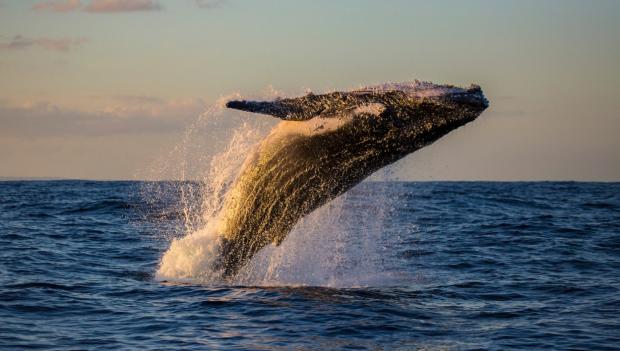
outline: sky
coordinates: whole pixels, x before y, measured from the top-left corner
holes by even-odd
[[[273,89],[292,95],[310,90],[317,92],[416,79],[459,85],[480,84],[490,102],[490,108],[476,121],[447,135],[436,143],[405,158],[394,169],[394,177],[404,180],[567,180],[620,181],[620,102],[617,85],[620,80],[620,1],[538,0],[493,1],[333,0],[64,0],[58,1],[0,0],[0,177],[96,179],[134,179],[180,143],[189,125],[220,99],[231,94],[255,96]],[[207,150],[210,136],[205,134]]]

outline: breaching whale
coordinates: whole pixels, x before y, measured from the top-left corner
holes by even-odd
[[[276,116],[282,120],[248,157],[224,202],[218,230],[221,236],[220,255],[215,265],[225,279],[232,277],[262,248],[271,243],[279,245],[297,222],[304,216],[348,190],[376,171],[433,142],[449,132],[475,119],[489,106],[480,86],[472,85],[466,88],[415,81],[407,83],[391,83],[345,92],[335,92],[317,95],[310,93],[302,97],[278,99],[271,101],[229,101],[226,106],[233,109]]]

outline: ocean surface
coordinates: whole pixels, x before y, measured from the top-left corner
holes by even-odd
[[[489,349],[620,350],[620,183],[528,182],[364,182],[299,226],[279,248],[269,248],[260,254],[246,278],[230,283],[204,281],[202,271],[181,279],[158,276],[159,265],[172,240],[186,235],[187,204],[178,202],[183,185],[172,183],[162,185],[169,190],[150,193],[154,185],[140,182],[45,181],[0,181],[0,350],[54,349],[67,350],[155,349],[160,350],[476,350]]]

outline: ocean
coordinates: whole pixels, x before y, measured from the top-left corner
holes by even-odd
[[[544,182],[364,182],[299,223],[280,247],[266,247],[237,280],[227,282],[210,279],[206,266],[189,261],[186,273],[163,273],[161,261],[173,240],[178,240],[205,223],[188,223],[192,200],[182,196],[191,183],[172,183],[69,181],[0,181],[0,350],[108,350],[115,349],[170,350],[532,350],[619,350],[620,342],[620,183]],[[178,259],[196,260],[209,253],[188,246]]]

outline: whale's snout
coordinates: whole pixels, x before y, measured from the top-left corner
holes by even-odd
[[[489,103],[484,95],[480,86],[476,85],[472,85],[465,90],[447,94],[445,98],[453,103],[461,105],[481,112],[482,111],[489,107]]]
[[[480,86],[473,84],[466,88],[462,88],[449,85],[438,85],[422,82],[418,82],[416,87],[410,94],[419,99],[434,101],[441,105],[443,104],[474,111],[481,112],[489,107],[489,103],[484,95]]]

